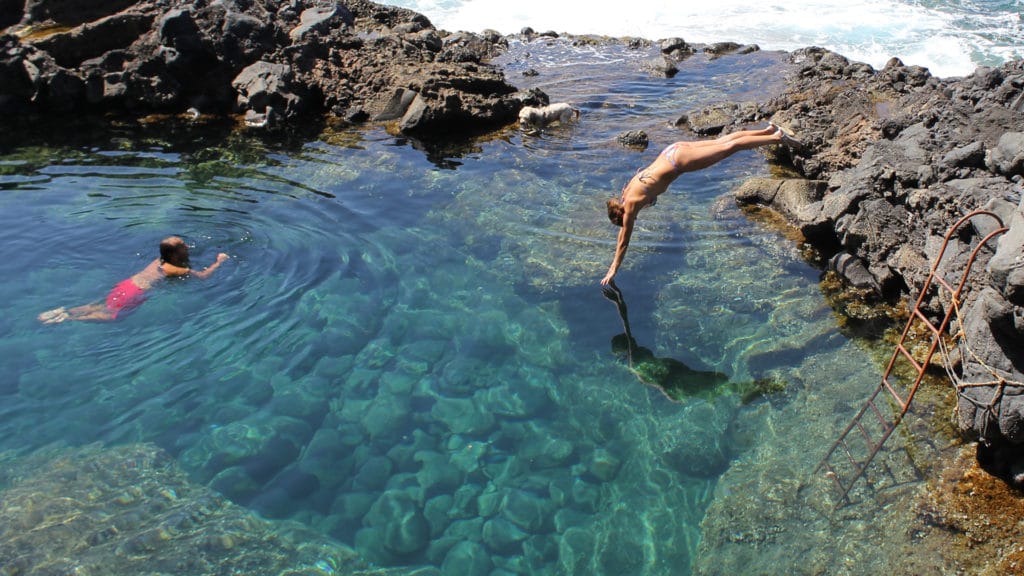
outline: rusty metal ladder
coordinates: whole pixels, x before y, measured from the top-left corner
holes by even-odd
[[[872,461],[907,413],[914,397],[943,335],[960,303],[959,298],[978,253],[991,239],[1007,231],[1000,218],[990,211],[978,210],[968,214],[955,223],[949,230],[894,350],[879,385],[815,468],[815,475],[822,471],[833,480],[841,496],[835,507],[850,503],[849,494],[859,478],[863,477]],[[938,271],[950,239],[957,233],[962,225],[974,217],[983,215],[993,217],[998,223],[998,228],[985,236],[972,251],[961,280],[955,288],[944,280]],[[936,326],[921,312],[920,308],[933,284],[948,292],[951,299],[940,324]],[[931,341],[925,356],[921,361],[916,360],[905,344],[915,322],[921,322],[931,334]],[[913,380],[908,387],[900,387],[901,376],[893,371],[901,357],[909,363]],[[881,407],[879,397],[890,399],[895,405]],[[887,409],[891,416],[886,416]]]

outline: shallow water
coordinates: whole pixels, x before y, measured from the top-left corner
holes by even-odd
[[[29,135],[0,154],[0,233],[8,271],[0,285],[0,450],[26,454],[54,444],[154,442],[169,452],[194,478],[268,518],[292,518],[351,546],[379,566],[434,565],[451,574],[687,574],[697,555],[705,515],[729,466],[785,457],[791,478],[809,474],[826,442],[872,388],[878,356],[843,336],[818,287],[819,274],[780,231],[740,212],[727,194],[746,177],[770,174],[765,160],[753,151],[739,154],[708,170],[684,176],[639,223],[620,281],[633,337],[653,356],[653,372],[631,371],[611,341],[623,331],[622,318],[597,286],[614,250],[615,231],[603,213],[603,201],[662,146],[688,135],[671,125],[680,113],[721,101],[762,99],[777,87],[752,72],[779,64],[779,54],[689,60],[675,79],[653,78],[637,68],[648,54],[621,49],[577,48],[556,42],[545,48],[516,46],[505,59],[512,77],[530,66],[543,73],[513,80],[583,108],[581,122],[534,136],[508,130],[446,156],[372,126],[289,142],[152,129],[76,136],[73,144],[36,143]],[[38,324],[35,316],[44,309],[93,301],[155,257],[158,241],[171,233],[187,238],[195,267],[205,266],[222,250],[232,257],[211,279],[163,282],[140,308],[113,323]],[[613,138],[626,129],[646,129],[652,141],[649,151],[626,151]],[[759,396],[753,382],[771,382],[771,392]],[[730,486],[752,483],[733,469]],[[753,492],[773,490],[753,480]]]

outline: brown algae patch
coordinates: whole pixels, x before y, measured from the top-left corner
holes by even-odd
[[[906,530],[915,541],[913,547],[909,547],[905,567],[935,567],[937,558],[942,558],[942,565],[956,572],[990,576],[1009,574],[1022,574],[1024,568],[1024,494],[984,471],[977,465],[973,444],[961,447],[948,466],[920,494],[917,509],[917,522]],[[929,568],[934,573],[938,573],[937,568]]]

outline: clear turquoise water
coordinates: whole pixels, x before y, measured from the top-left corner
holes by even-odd
[[[584,109],[581,123],[533,137],[511,129],[459,151],[436,152],[374,127],[282,142],[198,132],[181,137],[163,128],[68,136],[72,144],[37,143],[33,134],[5,146],[0,155],[0,243],[5,249],[6,273],[0,287],[0,449],[24,454],[55,444],[154,442],[169,452],[195,478],[264,516],[297,520],[350,545],[379,565],[436,565],[446,573],[617,574],[687,574],[697,554],[706,509],[731,492],[719,483],[723,472],[755,493],[774,489],[757,483],[758,468],[783,457],[790,475],[809,474],[830,432],[840,428],[872,386],[873,364],[862,346],[843,337],[818,288],[819,273],[778,230],[741,214],[727,194],[746,177],[770,174],[763,157],[749,151],[679,180],[655,209],[644,212],[620,278],[634,337],[657,357],[728,376],[729,384],[676,402],[632,373],[611,346],[623,323],[597,285],[613,253],[615,232],[603,213],[603,201],[659,148],[686,135],[670,125],[679,113],[724,99],[751,100],[774,89],[756,70],[777,64],[777,55],[688,61],[674,80],[657,79],[635,71],[641,53],[555,47],[507,57],[512,73],[528,64],[545,72],[531,82]],[[181,234],[192,246],[193,265],[206,265],[221,250],[233,256],[211,279],[164,282],[141,308],[113,323],[38,324],[35,316],[44,309],[93,301],[155,257],[160,238]],[[732,385],[773,377],[785,390],[746,404]],[[646,129],[652,140],[648,152],[627,151],[613,141],[625,129]]]

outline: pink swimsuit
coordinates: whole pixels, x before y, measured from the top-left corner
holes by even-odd
[[[116,285],[107,296],[106,301],[106,307],[111,313],[115,319],[120,311],[134,308],[143,302],[145,298],[145,292],[135,284],[131,278],[127,278]]]

